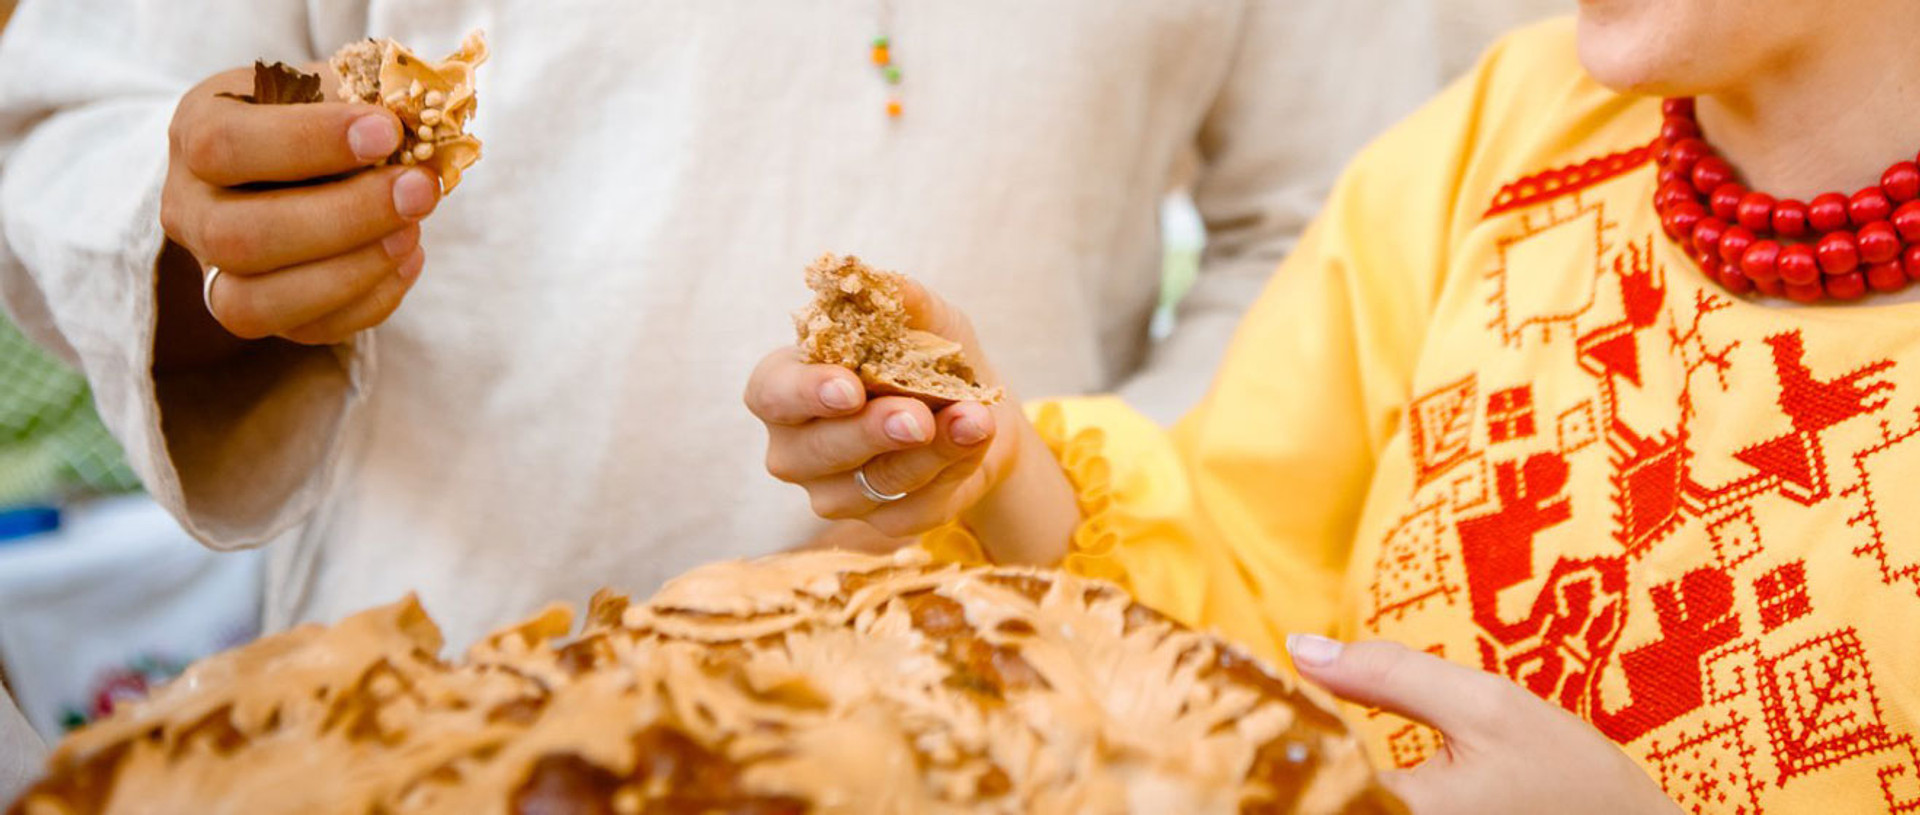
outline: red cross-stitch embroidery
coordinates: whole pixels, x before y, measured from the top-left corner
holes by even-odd
[[[1816,638],[1775,657],[1761,659],[1759,673],[1765,713],[1781,782],[1859,755],[1885,750],[1907,742],[1889,732],[1863,650],[1853,629],[1847,628]]]
[[[1920,447],[1920,410],[1898,429],[1882,416],[1894,395],[1894,360],[1847,354],[1845,341],[1792,328],[1728,339],[1724,318],[1737,302],[1716,288],[1671,283],[1655,248],[1659,225],[1646,218],[1637,236],[1621,236],[1603,201],[1581,192],[1617,178],[1653,186],[1644,147],[1522,179],[1502,188],[1485,217],[1499,259],[1481,280],[1492,358],[1469,361],[1456,380],[1420,394],[1407,408],[1416,507],[1382,541],[1365,627],[1376,633],[1440,612],[1468,615],[1479,664],[1586,718],[1616,742],[1635,745],[1666,791],[1688,811],[1759,813],[1765,792],[1847,764],[1850,783],[1877,777],[1888,811],[1920,810],[1920,748],[1887,717],[1866,646],[1852,627],[1801,640],[1820,619],[1813,568],[1828,586],[1830,563],[1769,547],[1803,545],[1800,535],[1771,533],[1763,520],[1779,512],[1806,512],[1850,527],[1814,541],[1871,566],[1886,585],[1905,584],[1920,598],[1920,513],[1888,515],[1914,483],[1911,457]],[[1779,415],[1744,434],[1708,423],[1722,403],[1768,399]],[[1391,759],[1402,766],[1430,753],[1438,736],[1409,725],[1389,737]],[[1572,263],[1572,279],[1533,263]],[[1877,421],[1882,442],[1858,450]],[[1502,386],[1479,398],[1480,381]],[[1823,344],[1810,362],[1809,339]]]
[[[1526,385],[1495,392],[1489,397],[1487,411],[1488,432],[1490,441],[1497,443],[1533,437],[1536,430],[1531,388]]]
[[[1793,560],[1762,575],[1754,584],[1761,622],[1767,633],[1805,615],[1811,610],[1811,603],[1807,593],[1805,577],[1805,564],[1803,560]]]

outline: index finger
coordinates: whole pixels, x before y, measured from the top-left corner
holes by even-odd
[[[1504,679],[1387,641],[1369,641],[1344,644],[1315,635],[1295,634],[1287,638],[1287,649],[1300,673],[1346,700],[1378,708],[1437,729],[1453,742],[1484,735],[1489,724],[1511,715],[1515,698],[1541,703]]]
[[[973,333],[970,325],[959,311],[912,278],[906,277],[901,280],[902,304],[908,315],[908,322],[911,327],[938,335],[970,347],[975,345]]]
[[[799,347],[786,347],[768,355],[757,366],[750,377],[743,400],[749,410],[763,421],[773,425],[796,426],[816,419],[851,415],[866,404],[864,387],[853,373],[839,366],[807,363]]]
[[[383,161],[401,145],[401,124],[394,114],[382,107],[359,103],[327,102],[280,105],[255,104],[209,94],[194,102],[190,115],[183,116],[175,133],[176,147],[190,172],[205,182],[222,188],[260,182],[281,183],[301,181],[345,173]]]

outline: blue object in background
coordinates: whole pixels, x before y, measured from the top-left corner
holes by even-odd
[[[4,509],[0,509],[0,546],[12,541],[57,530],[60,525],[60,513],[57,508],[49,506],[29,506]]]

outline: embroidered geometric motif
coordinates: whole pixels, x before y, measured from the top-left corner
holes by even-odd
[[[1739,619],[1733,608],[1734,595],[1732,578],[1714,569],[1695,569],[1676,581],[1652,587],[1652,595],[1661,638],[1635,647],[1619,655],[1618,666],[1626,680],[1630,701],[1617,709],[1594,709],[1589,720],[1618,742],[1627,743],[1701,706],[1707,694],[1703,680],[1705,655],[1740,636]]]
[[[1472,430],[1475,404],[1476,378],[1471,375],[1417,398],[1409,407],[1409,431],[1418,486],[1423,486],[1466,459],[1471,452]]]
[[[1799,330],[1768,336],[1780,389],[1777,399],[1780,409],[1792,422],[1792,431],[1737,451],[1734,458],[1754,468],[1761,476],[1777,478],[1781,495],[1809,506],[1829,497],[1827,462],[1821,432],[1849,419],[1875,412],[1886,406],[1892,382],[1872,379],[1894,366],[1892,361],[1873,362],[1832,379],[1817,379],[1805,361],[1804,340]]]
[[[1793,777],[1861,755],[1884,750],[1902,743],[1888,729],[1862,646],[1854,629],[1844,628],[1801,644],[1777,656],[1760,660],[1758,670],[1763,708],[1782,785]]]
[[[1429,727],[1414,723],[1408,723],[1388,736],[1389,759],[1394,767],[1400,769],[1409,769],[1419,765],[1438,752],[1445,744],[1439,732]]]
[[[1750,687],[1750,681],[1760,650],[1758,642],[1750,640],[1735,645],[1717,650],[1705,657],[1702,664],[1702,684],[1706,704],[1725,704],[1745,695]]]
[[[1758,794],[1761,785],[1752,768],[1753,751],[1742,735],[1748,719],[1736,714],[1700,733],[1683,735],[1677,743],[1666,747],[1659,738],[1651,742],[1648,763],[1653,766],[1655,780],[1683,811],[1704,815],[1708,814],[1753,815],[1760,812]]]
[[[1498,253],[1477,284],[1487,334],[1481,351],[1508,358],[1466,361],[1457,381],[1415,399],[1407,416],[1416,484],[1410,513],[1383,540],[1368,629],[1389,617],[1410,637],[1433,636],[1419,621],[1445,603],[1468,613],[1480,665],[1581,716],[1638,755],[1683,811],[1758,813],[1763,792],[1849,760],[1845,782],[1872,788],[1875,773],[1890,811],[1920,810],[1920,739],[1905,733],[1912,710],[1884,708],[1867,653],[1858,632],[1849,628],[1804,640],[1834,624],[1814,613],[1841,614],[1822,594],[1828,569],[1875,565],[1886,585],[1920,585],[1920,501],[1905,500],[1920,453],[1920,411],[1898,427],[1881,416],[1894,394],[1889,361],[1838,333],[1765,332],[1825,322],[1783,317],[1761,332],[1724,330],[1754,319],[1754,305],[1699,283],[1692,265],[1674,276],[1658,226],[1623,236],[1610,201],[1579,190],[1646,155],[1555,170],[1508,185],[1476,240]],[[1406,724],[1388,738],[1388,758],[1409,767],[1444,747],[1436,733]],[[1830,551],[1863,560],[1800,560],[1780,543],[1813,531]],[[1860,453],[1858,447],[1876,419],[1885,443]],[[1839,493],[1841,505],[1804,512]],[[1832,468],[1833,461],[1852,459],[1857,473]]]
[[[1451,479],[1451,508],[1456,514],[1485,504],[1491,494],[1491,476],[1486,458],[1482,455],[1476,455],[1470,463],[1463,466],[1459,474]]]
[[[1738,567],[1761,550],[1761,534],[1750,505],[1743,505],[1735,511],[1709,522],[1706,529],[1720,569],[1730,574]]]
[[[1486,299],[1493,312],[1488,323],[1509,347],[1518,347],[1531,335],[1544,342],[1556,336],[1572,336],[1577,321],[1593,307],[1597,290],[1595,275],[1575,275],[1570,279],[1555,275],[1540,275],[1533,271],[1564,265],[1569,258],[1591,262],[1598,272],[1609,250],[1608,234],[1619,226],[1607,220],[1600,202],[1583,205],[1577,199],[1546,213],[1530,213],[1521,217],[1524,233],[1498,241],[1499,263],[1484,275],[1493,290]],[[1580,287],[1578,292],[1566,291],[1569,284]]]
[[[1594,416],[1594,407],[1591,400],[1585,400],[1560,414],[1556,424],[1559,441],[1558,451],[1564,455],[1571,454],[1582,449],[1598,440],[1599,435]]]
[[[1379,554],[1374,571],[1372,590],[1374,612],[1369,621],[1370,626],[1389,614],[1399,619],[1409,610],[1432,598],[1439,597],[1449,602],[1457,590],[1446,582],[1446,566],[1454,559],[1441,539],[1446,529],[1441,519],[1442,507],[1436,504],[1416,511],[1407,517],[1390,533]]]
[[[1763,629],[1770,633],[1781,626],[1810,612],[1811,606],[1805,582],[1805,560],[1794,560],[1765,573],[1754,582]]]
[[[1860,496],[1865,509],[1847,521],[1851,527],[1867,529],[1868,537],[1851,551],[1855,556],[1870,559],[1877,569],[1883,583],[1891,587],[1901,580],[1910,584],[1916,596],[1920,596],[1920,558],[1897,561],[1889,547],[1889,541],[1912,541],[1920,538],[1920,509],[1911,500],[1903,500],[1902,491],[1913,487],[1894,472],[1882,472],[1880,467],[1895,468],[1901,466],[1900,457],[1883,454],[1920,436],[1920,425],[1897,432],[1883,426],[1882,442],[1853,455],[1857,481],[1843,494]]]
[[[1644,439],[1620,425],[1608,440],[1615,454],[1612,481],[1616,528],[1614,535],[1629,555],[1637,555],[1676,529],[1682,521],[1682,482],[1686,475],[1687,451],[1681,437],[1664,433]]]
[[[1486,218],[1531,206],[1574,193],[1633,170],[1652,159],[1658,144],[1658,139],[1653,143],[1616,152],[1577,164],[1551,169],[1530,175],[1504,185],[1498,190],[1482,217]]]
[[[1882,794],[1888,806],[1888,813],[1920,813],[1920,748],[1916,748],[1911,738],[1902,737],[1905,755],[1891,764],[1882,767],[1877,772]]]
[[[1496,443],[1532,437],[1536,429],[1531,387],[1525,385],[1496,392],[1489,397],[1486,416],[1490,441]]]

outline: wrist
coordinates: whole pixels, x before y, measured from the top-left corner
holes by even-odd
[[[1057,565],[1069,553],[1071,538],[1081,519],[1074,489],[1069,478],[1031,423],[1022,418],[1018,423],[1017,449],[1001,482],[961,516],[961,521],[971,530],[990,559],[996,563],[1047,566]]]

